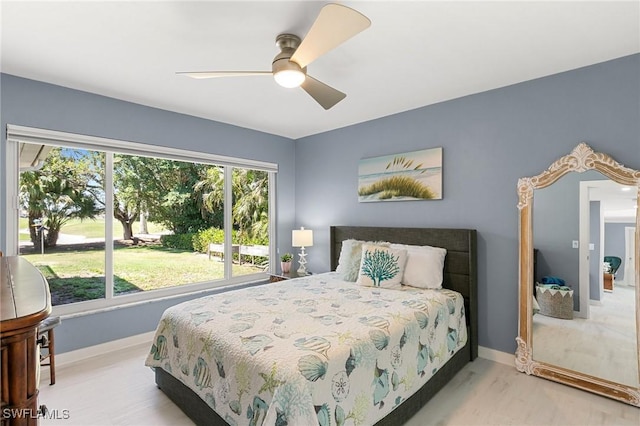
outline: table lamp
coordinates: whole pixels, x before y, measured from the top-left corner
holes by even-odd
[[[305,247],[309,247],[313,245],[313,231],[304,229],[302,226],[301,229],[292,231],[292,247],[301,247],[301,251],[299,254],[299,268],[296,272],[300,275],[307,275],[306,264],[307,263],[306,258]]]

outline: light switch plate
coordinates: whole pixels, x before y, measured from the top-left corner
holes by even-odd
[[[572,243],[572,248],[579,248],[579,241],[577,240],[573,240]]]

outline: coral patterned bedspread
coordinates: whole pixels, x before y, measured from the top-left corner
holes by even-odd
[[[456,352],[466,344],[467,336],[462,295],[449,290],[429,290],[407,287],[397,290],[361,286],[342,280],[333,272],[233,291],[192,300],[167,309],[160,320],[146,366],[164,369],[192,389],[231,425],[351,425],[374,424],[416,391]]]

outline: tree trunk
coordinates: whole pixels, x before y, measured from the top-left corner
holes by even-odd
[[[48,229],[45,239],[45,248],[49,247],[53,248],[57,246],[57,242],[59,235],[59,229],[52,228],[54,229]]]
[[[132,226],[135,220],[139,215],[136,211],[130,214],[124,211],[118,209],[114,209],[114,216],[121,224],[123,228],[123,240],[132,240],[133,234]]]
[[[118,218],[117,218],[121,224],[123,228],[123,239],[127,240],[131,240],[133,238],[132,221],[130,220],[125,220]]]
[[[40,215],[33,214],[32,212],[29,212],[28,221],[28,225],[29,229],[30,239],[35,249],[39,251],[40,249],[40,236],[38,232],[38,227],[33,225],[35,220],[42,219]]]
[[[142,234],[148,234],[147,219],[147,213],[143,211],[140,215],[139,232]]]

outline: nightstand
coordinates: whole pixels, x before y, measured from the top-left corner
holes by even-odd
[[[291,279],[309,275],[312,275],[308,272],[307,275],[300,275],[295,271],[291,271],[287,273],[278,272],[271,274],[270,273],[270,277],[269,281],[272,282],[276,282]]]
[[[604,283],[603,288],[604,286],[604,291],[608,292],[612,292],[614,288],[614,278],[613,274],[608,273],[604,273],[603,276]]]

